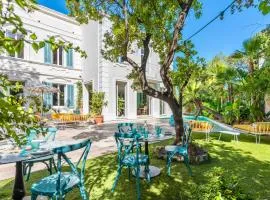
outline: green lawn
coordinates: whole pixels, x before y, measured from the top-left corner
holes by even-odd
[[[193,173],[193,177],[188,176],[187,170],[183,163],[174,163],[172,169],[172,177],[166,176],[165,160],[159,160],[154,157],[151,158],[151,164],[160,167],[162,171],[161,175],[152,179],[150,184],[143,180],[141,182],[142,199],[194,199],[194,193],[196,186],[208,183],[209,179],[206,174],[215,167],[221,167],[226,170],[225,175],[230,176],[235,175],[241,178],[240,185],[246,192],[251,194],[257,199],[270,199],[270,138],[263,137],[260,145],[256,144],[253,136],[240,135],[240,143],[232,142],[233,136],[222,135],[222,141],[217,140],[218,135],[213,133],[211,142],[204,142],[205,135],[194,135],[195,141],[203,146],[210,152],[211,162],[204,164],[192,166]],[[99,199],[105,200],[106,199],[136,199],[135,180],[132,178],[129,182],[127,170],[124,170],[114,193],[110,192],[114,178],[116,174],[116,154],[111,154],[87,161],[86,186],[92,200]],[[10,199],[13,183],[13,179],[0,181],[0,199]],[[28,194],[32,182],[37,180],[47,175],[46,171],[34,173],[26,185]],[[78,199],[79,191],[76,189],[65,199]],[[152,152],[155,145],[161,146],[162,144],[160,143],[151,146],[150,152]],[[172,141],[165,141],[163,144],[170,143]]]

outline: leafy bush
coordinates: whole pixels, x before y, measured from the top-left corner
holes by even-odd
[[[194,191],[196,198],[193,199],[204,200],[251,200],[253,199],[251,195],[244,192],[240,186],[239,185],[239,181],[238,177],[234,176],[229,177],[225,175],[225,171],[221,168],[216,167],[207,174],[208,179],[209,177],[209,183],[200,185],[194,189]]]
[[[78,81],[76,84],[77,90],[77,97],[76,102],[77,100],[76,104],[77,106],[77,110],[80,110],[83,106],[83,91],[82,82]]]

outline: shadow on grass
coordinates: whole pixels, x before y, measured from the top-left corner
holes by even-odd
[[[209,182],[207,175],[214,167],[221,167],[225,169],[225,176],[229,176],[235,175],[239,177],[240,181],[240,185],[246,193],[250,193],[255,199],[270,199],[270,185],[269,181],[270,175],[270,145],[258,145],[253,142],[254,137],[250,136],[242,136],[239,143],[232,141],[234,136],[226,135],[222,136],[222,141],[217,141],[219,134],[212,134],[210,143],[205,141],[205,135],[201,134],[194,134],[193,139],[202,146],[209,151],[211,158],[211,162],[206,164],[196,165],[192,165],[193,177],[189,176],[186,168],[183,163],[173,163],[170,177],[166,175],[165,160],[158,160],[153,154],[151,157],[151,164],[161,168],[161,175],[152,179],[150,184],[141,179],[141,187],[142,199],[167,199],[171,200],[188,199],[195,199],[196,189],[199,185],[203,185]],[[133,177],[129,181],[127,170],[124,170],[119,180],[118,184],[114,193],[111,192],[112,185],[116,174],[117,163],[116,160],[116,154],[111,154],[86,161],[87,163],[85,184],[92,200],[103,200],[108,199],[123,200],[136,199],[136,183]],[[13,180],[0,181],[0,199],[9,199],[12,191]],[[32,183],[47,175],[47,171],[41,171],[32,174],[30,182],[26,183],[26,188],[28,192]],[[65,198],[73,200],[80,198],[79,190],[75,189]],[[150,146],[150,152],[154,152],[154,147],[169,144],[173,141],[171,140],[158,143]]]

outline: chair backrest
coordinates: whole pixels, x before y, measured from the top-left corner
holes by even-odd
[[[55,148],[53,151],[54,153],[58,155],[57,164],[57,172],[58,176],[56,188],[59,193],[60,191],[60,186],[64,184],[62,183],[61,183],[62,163],[62,159],[64,159],[68,164],[71,168],[73,174],[77,175],[80,179],[82,181],[84,180],[85,166],[85,165],[89,151],[90,151],[91,144],[91,140],[89,139],[88,139],[78,143],[61,147]],[[66,155],[66,153],[77,150],[82,149],[84,148],[83,152],[81,156],[76,164],[72,163],[72,162]],[[82,166],[80,170],[79,170],[78,166],[81,164]]]
[[[188,145],[191,138],[191,134],[192,130],[188,124],[185,124],[184,127],[184,133],[182,143],[182,145],[188,148]]]
[[[189,120],[190,129],[191,127],[192,131],[197,132],[211,132],[211,131],[213,127],[214,126],[210,123],[206,121],[202,121],[192,120],[190,122]]]
[[[253,129],[252,131],[257,133],[266,134],[270,134],[270,122],[257,122],[252,124],[252,129]]]
[[[118,160],[121,164],[122,161],[125,157],[126,156],[131,153],[134,146],[135,144],[136,148],[136,159],[138,163],[139,149],[139,139],[141,136],[133,131],[133,134],[120,132],[116,132],[114,136],[116,141],[118,153]]]
[[[134,124],[132,123],[120,123],[117,125],[118,129],[119,134],[120,133],[124,133],[131,132],[133,129]]]
[[[48,143],[48,141],[54,141],[55,139],[56,134],[58,130],[57,128],[53,127],[49,127],[48,129],[47,127],[47,131],[46,129],[47,133],[45,137],[45,139]]]
[[[159,136],[162,132],[162,128],[159,126],[155,126],[155,131],[157,136],[158,135]]]
[[[38,139],[37,138],[37,134],[38,136],[37,130],[33,129],[30,129],[30,131],[27,137],[27,143],[30,144],[32,140]]]

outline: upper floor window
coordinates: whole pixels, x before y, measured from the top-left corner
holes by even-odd
[[[64,52],[63,47],[59,47],[57,50],[53,51],[52,52],[51,45],[47,43],[46,42],[44,49],[44,62],[48,64],[53,64],[63,66],[64,64]],[[69,68],[73,68],[73,51],[74,50],[70,49],[66,52],[66,66]]]
[[[51,47],[51,45],[47,43],[46,42],[44,49],[44,62],[50,64],[63,65],[63,49],[64,48],[60,47],[56,50],[52,52]]]
[[[53,52],[53,64],[60,65],[62,66],[63,64],[63,47],[59,47],[58,49]]]
[[[15,33],[15,34],[11,32],[13,31],[7,30],[6,32],[6,37],[8,37],[16,40],[20,40],[23,36],[22,34]],[[12,57],[21,58],[23,59],[24,57],[24,49],[23,46],[19,52],[8,52],[7,55]]]

